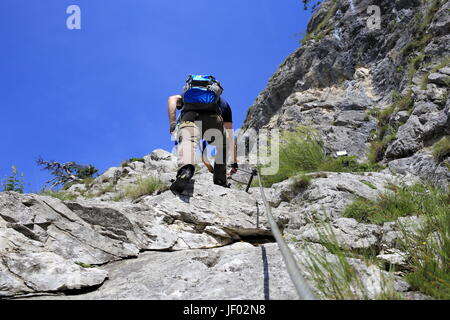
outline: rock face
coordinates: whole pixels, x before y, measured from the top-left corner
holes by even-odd
[[[419,160],[421,169],[413,164],[416,155],[427,153],[430,146],[444,136],[449,135],[450,125],[448,94],[449,79],[448,54],[450,50],[449,15],[450,2],[446,1],[368,1],[333,0],[324,2],[311,18],[307,29],[308,33],[301,47],[288,57],[271,78],[266,89],[260,94],[248,112],[243,129],[277,128],[290,129],[300,124],[317,128],[330,155],[342,150],[362,161],[367,160],[368,147],[376,135],[377,119],[372,116],[373,110],[384,110],[392,104],[394,92],[405,95],[411,92],[411,103],[407,110],[395,110],[388,119],[395,136],[384,149],[384,162],[398,161],[391,168],[423,177],[425,172],[432,173],[429,177],[432,182],[446,186],[448,182],[448,159],[440,162]],[[368,28],[368,7],[375,4],[381,9],[381,29]],[[423,20],[430,21],[426,26]]]
[[[98,291],[75,297],[82,299],[155,299],[174,300],[179,299],[198,300],[213,299],[217,300],[230,299],[264,300],[264,264],[263,255],[270,263],[267,270],[270,276],[269,294],[271,299],[295,299],[296,295],[275,244],[270,244],[259,247],[246,243],[236,243],[232,245],[217,249],[180,251],[172,253],[166,252],[151,252],[143,253],[139,259],[131,260],[121,263],[114,263],[105,267],[111,278]]]
[[[271,234],[266,225],[266,217],[260,216],[260,228],[256,227],[256,211],[255,200],[252,196],[238,190],[227,190],[217,186],[211,186],[199,173],[192,197],[176,196],[171,192],[165,192],[159,195],[144,197],[140,203],[99,201],[98,199],[71,201],[64,202],[50,197],[35,195],[22,195],[12,192],[0,193],[0,264],[2,271],[0,278],[1,289],[0,294],[4,296],[32,293],[37,293],[75,290],[100,285],[106,278],[108,273],[97,268],[85,268],[81,266],[102,265],[129,258],[136,258],[142,251],[179,251],[223,247],[250,238],[264,242],[271,238]]]
[[[104,200],[121,192],[120,187],[91,200],[80,195],[78,200],[63,201],[47,196],[9,192],[0,193],[0,297],[30,299],[264,299],[269,295],[271,299],[296,299],[296,293],[285,268],[283,260],[268,226],[259,189],[251,188],[249,193],[236,189],[226,189],[212,184],[212,176],[203,169],[196,173],[194,187],[188,195],[175,194],[163,188],[159,193],[144,196],[135,201],[125,198],[120,201]],[[342,218],[341,213],[345,206],[357,197],[375,198],[390,183],[412,183],[411,178],[381,173],[358,175],[347,173],[327,173],[326,177],[318,178],[305,190],[298,190],[289,179],[266,190],[275,218],[313,289],[312,274],[306,272],[310,257],[299,243],[323,252],[332,261],[338,261],[320,243],[318,233],[321,229],[313,222],[314,216],[333,228],[341,245],[353,249],[373,249],[380,253],[380,258],[401,265],[401,253],[388,251],[396,249],[396,239],[402,237],[394,225],[378,226],[361,224],[352,219]],[[374,266],[367,266],[362,260],[352,259],[352,263],[367,283],[365,288],[372,299],[381,294],[384,272]],[[163,173],[170,170],[172,162],[160,157],[152,165]],[[112,168],[106,171],[90,188],[102,189],[96,183],[101,185],[116,169]],[[115,186],[120,186],[133,179],[127,175],[118,178]],[[140,174],[146,176],[156,174],[144,166]],[[73,185],[72,190],[82,189],[82,185]],[[404,292],[409,286],[400,286]],[[394,283],[403,283],[396,278]]]

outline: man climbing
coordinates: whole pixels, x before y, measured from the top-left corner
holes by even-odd
[[[171,187],[172,191],[182,192],[195,173],[196,151],[201,138],[216,147],[216,156],[213,177],[214,184],[228,187],[226,170],[227,162],[227,143],[232,155],[232,169],[229,174],[234,174],[238,169],[232,124],[232,112],[230,106],[221,95],[223,91],[221,84],[211,75],[190,75],[183,89],[183,94],[169,97],[168,102],[168,112],[170,124],[170,134],[172,135],[177,126],[176,111],[181,109],[178,132],[176,138],[178,142],[178,163],[179,169],[177,173],[176,180]]]

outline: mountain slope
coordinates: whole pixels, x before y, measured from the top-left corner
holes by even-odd
[[[363,161],[370,157],[388,164],[391,170],[402,173],[411,173],[440,183],[445,186],[450,177],[448,170],[448,154],[445,161],[434,162],[430,154],[430,146],[450,133],[450,124],[448,94],[450,53],[450,22],[448,1],[365,1],[331,0],[323,3],[312,17],[302,46],[286,59],[269,81],[267,88],[260,94],[248,112],[243,128],[276,128],[289,129],[301,124],[317,128],[330,154],[343,150]],[[369,29],[367,20],[372,16],[366,10],[371,5],[378,5],[381,10],[381,29]]]

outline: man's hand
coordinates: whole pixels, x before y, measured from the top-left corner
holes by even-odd
[[[177,106],[182,104],[182,99],[181,95],[177,95],[169,97],[168,102],[168,114],[170,126],[170,133],[172,136],[172,132],[175,130],[176,124],[176,114]]]
[[[239,164],[236,163],[232,164],[232,169],[230,171],[229,176],[231,176],[237,173],[238,169],[238,165]]]
[[[177,123],[175,122],[171,122],[170,125],[170,134],[172,135],[175,130]]]

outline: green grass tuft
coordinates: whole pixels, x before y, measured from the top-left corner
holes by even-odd
[[[418,229],[417,234],[412,234],[407,232],[404,227],[402,231],[404,236],[403,247],[407,248],[410,258],[410,262],[409,266],[411,270],[405,277],[413,289],[426,294],[436,299],[450,300],[450,261],[449,257],[450,251],[450,207],[448,204],[450,200],[450,195],[447,200],[447,207],[444,207],[436,213],[426,215],[424,226]]]
[[[130,198],[134,200],[142,196],[147,195],[151,195],[155,192],[159,190],[163,189],[168,186],[158,178],[153,176],[145,178],[139,178],[136,183],[136,184],[128,186],[125,190],[124,197]]]
[[[411,112],[413,108],[414,99],[413,98],[413,94],[410,89],[404,96],[393,90],[392,97],[393,103],[385,109],[381,110],[375,109],[371,111],[370,115],[374,116],[378,119],[377,132],[370,145],[368,155],[369,163],[375,164],[383,159],[385,151],[390,143],[395,140],[399,127],[403,124],[398,124],[392,127],[389,123],[392,115],[396,112],[405,110]]]
[[[356,156],[344,156],[346,157],[332,158],[327,158],[323,163],[318,166],[321,171],[340,172],[377,172],[382,170],[385,167],[376,163],[375,164],[367,163],[358,163]]]
[[[45,196],[49,196],[55,198],[56,198],[62,201],[73,201],[77,199],[78,197],[77,195],[69,192],[63,191],[44,190],[40,192],[39,195]]]
[[[301,190],[305,189],[310,185],[313,178],[314,177],[310,176],[302,174],[302,175],[294,177],[294,181],[293,186],[294,189]]]
[[[262,176],[262,182],[265,187],[269,187],[274,184],[285,180],[296,175],[317,171],[344,172],[369,172],[382,170],[384,167],[378,164],[358,163],[355,156],[350,156],[335,158],[326,156],[323,145],[316,131],[307,127],[301,126],[293,131],[285,131],[281,133],[279,161],[279,169],[277,174]]]
[[[424,75],[421,81],[421,89],[426,91],[428,83],[428,78],[431,73],[434,73],[450,64],[450,57],[448,57],[446,58]]]
[[[370,252],[354,252],[347,248],[342,248],[334,232],[329,225],[322,229],[319,224],[315,223],[316,229],[319,235],[319,241],[334,257],[324,252],[314,250],[305,246],[304,251],[308,254],[309,258],[306,263],[307,270],[311,275],[314,282],[315,286],[324,297],[328,299],[342,300],[369,299],[369,293],[361,280],[360,275],[354,266],[348,258],[359,259],[368,266],[374,263],[374,253]],[[391,299],[402,299],[402,295],[394,291],[393,279],[382,277],[382,286],[380,294],[373,298],[386,300]]]
[[[76,261],[75,264],[76,264],[82,267],[83,268],[94,268],[94,266],[90,264],[88,264],[81,262]]]
[[[136,162],[140,162],[145,163],[145,159],[141,158],[133,158],[129,159],[121,163],[121,167],[123,168],[128,167],[131,163]]]
[[[401,217],[416,215],[436,215],[446,207],[450,212],[450,207],[448,201],[448,195],[442,190],[438,188],[421,184],[417,184],[410,187],[405,186],[397,187],[392,193],[383,193],[374,201],[363,198],[359,198],[353,201],[350,205],[346,207],[343,213],[343,217],[353,218],[362,223],[382,224],[386,222],[394,221]]]
[[[376,186],[371,183],[367,181],[361,181],[362,183],[368,186],[372,189],[376,190],[377,188]]]
[[[263,186],[270,186],[275,183],[280,182],[303,172],[310,172],[318,169],[318,165],[323,162],[326,156],[325,155],[322,144],[316,131],[312,129],[302,126],[300,126],[293,131],[283,131],[280,136],[279,163],[279,171],[274,175],[267,175],[262,177]]]
[[[433,145],[432,150],[433,148],[433,157],[439,162],[443,161],[445,158],[450,156],[450,136],[446,136],[439,141]]]

